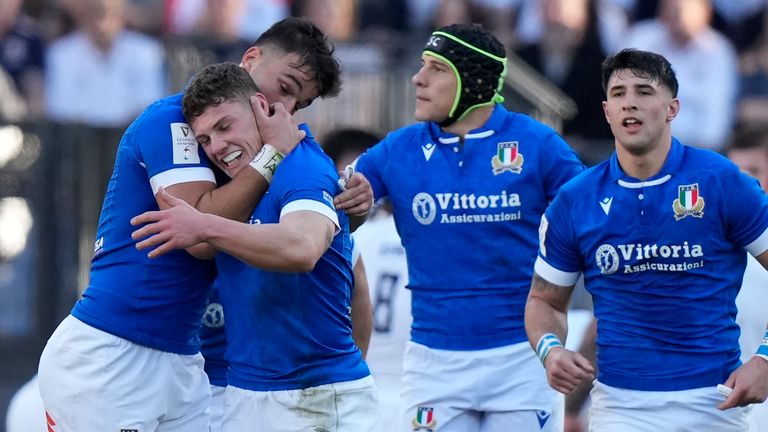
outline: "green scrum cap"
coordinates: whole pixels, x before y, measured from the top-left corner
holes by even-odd
[[[430,55],[448,64],[457,78],[457,92],[452,106],[447,118],[441,122],[439,126],[447,126],[464,117],[473,109],[498,103],[505,99],[499,94],[503,86],[507,63],[505,49],[498,39],[478,25],[455,24],[440,28],[432,33],[423,50],[423,55]]]

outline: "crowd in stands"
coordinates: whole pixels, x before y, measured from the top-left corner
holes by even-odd
[[[345,70],[376,72],[415,66],[408,61],[432,29],[451,23],[464,22],[481,23],[504,42],[508,51],[517,55],[574,100],[579,113],[563,123],[563,136],[578,150],[612,141],[601,107],[604,95],[597,78],[601,61],[608,55],[628,45],[657,52],[668,58],[681,79],[680,98],[683,108],[672,132],[684,142],[723,152],[738,125],[768,123],[768,32],[765,27],[768,5],[764,0],[517,0],[4,0],[0,5],[0,118],[7,121],[44,119],[109,127],[123,127],[151,101],[182,88],[193,73],[206,64],[223,61],[239,62],[239,55],[270,24],[288,15],[308,17],[318,24],[334,42]]]

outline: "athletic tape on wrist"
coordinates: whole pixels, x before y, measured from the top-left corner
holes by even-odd
[[[766,331],[766,333],[762,342],[759,346],[757,350],[755,355],[762,358],[767,361],[768,361],[768,331]]]
[[[556,347],[563,347],[562,343],[559,339],[558,336],[552,333],[545,333],[540,339],[537,344],[536,352],[542,364],[544,364],[546,358],[551,350]]]
[[[251,168],[252,167],[257,171],[270,183],[279,164],[283,160],[284,156],[269,144],[264,144],[261,149],[256,155],[250,163]]]

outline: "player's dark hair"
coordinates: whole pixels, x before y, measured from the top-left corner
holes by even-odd
[[[351,128],[337,129],[328,133],[321,142],[325,153],[335,162],[344,152],[353,152],[361,154],[381,140],[379,136],[370,132],[361,129]]]
[[[660,84],[667,87],[672,93],[673,97],[677,97],[678,89],[678,83],[675,72],[667,59],[660,55],[652,52],[638,50],[633,48],[627,48],[610,57],[606,58],[602,64],[602,84],[603,90],[607,92],[607,87],[609,79],[616,71],[623,70],[629,70],[638,77],[658,82]]]
[[[182,102],[183,114],[190,123],[207,109],[212,106],[217,106],[226,101],[249,101],[249,98],[259,90],[249,74],[239,65],[231,63],[221,63],[208,66],[196,74],[185,90]]]
[[[308,68],[318,86],[318,95],[323,98],[336,96],[339,92],[341,87],[341,68],[339,63],[333,55],[334,47],[321,30],[310,21],[302,18],[288,17],[274,24],[255,41],[254,46],[275,48],[285,54],[297,54],[300,58],[299,63],[290,65],[297,69]]]

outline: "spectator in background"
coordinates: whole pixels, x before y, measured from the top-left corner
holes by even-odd
[[[27,107],[22,97],[18,93],[12,79],[1,66],[0,68],[0,122],[15,122],[20,121],[26,117],[27,111]]]
[[[764,0],[712,0],[715,16],[714,14],[713,26],[718,30],[723,32],[732,42],[739,52],[751,45],[755,42],[757,36],[762,32],[765,27],[765,14],[768,3]]]
[[[353,41],[358,35],[358,25],[357,14],[358,0],[293,0],[291,10],[292,15],[299,17],[306,17],[312,21],[335,43]]]
[[[768,29],[760,35],[755,45],[741,56],[740,67],[740,87],[738,100],[737,117],[740,122],[753,123],[768,123]]]
[[[602,61],[610,51],[603,43],[602,30],[598,22],[597,0],[541,0],[540,9],[542,26],[540,36],[536,41],[518,50],[517,54],[535,69],[554,83],[577,103],[578,115],[563,124],[563,133],[569,143],[578,149],[583,155],[587,146],[584,140],[600,140],[606,142],[611,139],[610,129],[605,121],[601,103],[602,99],[601,83],[593,78],[600,75]]]
[[[676,72],[680,83],[679,98],[682,108],[673,126],[672,135],[689,145],[721,151],[725,146],[734,120],[736,95],[738,83],[737,58],[733,45],[726,38],[711,27],[712,6],[709,0],[661,0],[656,19],[640,22],[631,27],[623,45],[655,52],[667,58]]]
[[[22,0],[1,0],[0,5],[0,66],[11,76],[14,89],[23,99],[30,116],[36,118],[42,115],[44,95],[43,84],[45,43],[35,22],[21,11]]]
[[[164,65],[164,53],[162,45],[154,39],[125,29],[124,14],[125,0],[70,0],[77,30],[53,42],[47,54],[47,67],[45,77],[46,113],[50,119],[65,122],[84,122],[96,126],[113,127],[125,125],[151,102],[163,96],[166,91],[167,81]]]
[[[253,41],[273,24],[289,15],[289,1],[281,0],[236,0],[243,5],[232,27],[226,30],[235,33],[240,38]],[[165,32],[172,35],[186,35],[194,32],[195,28],[201,19],[204,19],[210,6],[208,0],[163,0],[165,10],[164,14]],[[225,9],[230,7],[230,0],[215,1],[212,3],[221,4]]]

